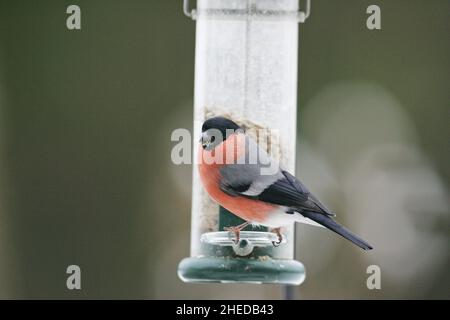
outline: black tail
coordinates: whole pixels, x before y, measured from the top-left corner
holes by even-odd
[[[301,214],[305,217],[310,219],[322,225],[340,235],[365,250],[370,250],[374,248],[369,244],[360,238],[352,232],[343,226],[339,224],[330,217],[323,214],[309,211],[302,211]]]

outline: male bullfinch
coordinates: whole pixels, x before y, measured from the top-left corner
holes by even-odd
[[[246,221],[244,224],[226,229],[235,233],[237,241],[239,237],[239,231],[250,223],[262,225],[273,228],[281,241],[280,227],[288,225],[294,222],[303,222],[321,225],[337,233],[365,250],[373,249],[369,244],[347,229],[332,219],[335,215],[313,195],[308,190],[298,179],[283,169],[239,126],[235,122],[223,117],[213,117],[203,123],[198,167],[200,177],[204,187],[213,200],[223,207]]]

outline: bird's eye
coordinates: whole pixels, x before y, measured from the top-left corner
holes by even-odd
[[[213,143],[215,140],[215,136],[213,136],[210,138],[210,142]]]

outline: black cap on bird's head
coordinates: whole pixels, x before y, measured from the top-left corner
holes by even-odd
[[[231,120],[221,116],[216,116],[218,117],[213,117],[208,119],[203,123],[202,128],[202,132],[204,132],[210,129],[216,129],[220,131],[223,135],[224,137],[226,134],[226,130],[232,130],[237,131],[235,130],[241,129],[241,127]]]
[[[223,141],[225,141],[231,133],[233,133],[239,130],[243,132],[243,130],[241,127],[231,120],[221,116],[218,116],[207,119],[202,126],[202,134],[201,141],[203,148],[208,150],[212,149]]]

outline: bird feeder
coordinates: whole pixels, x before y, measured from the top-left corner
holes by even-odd
[[[295,169],[298,40],[298,23],[305,21],[309,14],[309,0],[305,12],[299,11],[299,0],[198,0],[196,10],[189,9],[189,1],[184,0],[184,13],[196,21],[195,97],[194,102],[194,159],[197,159],[198,145],[202,123],[208,118],[221,115],[229,118],[245,128],[284,168],[293,173]],[[250,225],[241,231],[240,240],[236,243],[234,235],[223,228],[240,225],[244,221],[214,202],[205,191],[201,183],[197,167],[194,162],[193,173],[191,257],[181,260],[178,270],[179,277],[186,282],[220,282],[273,283],[297,285],[303,282],[305,274],[303,265],[294,259],[294,225],[282,228],[283,240],[276,247],[277,235],[263,227]]]

